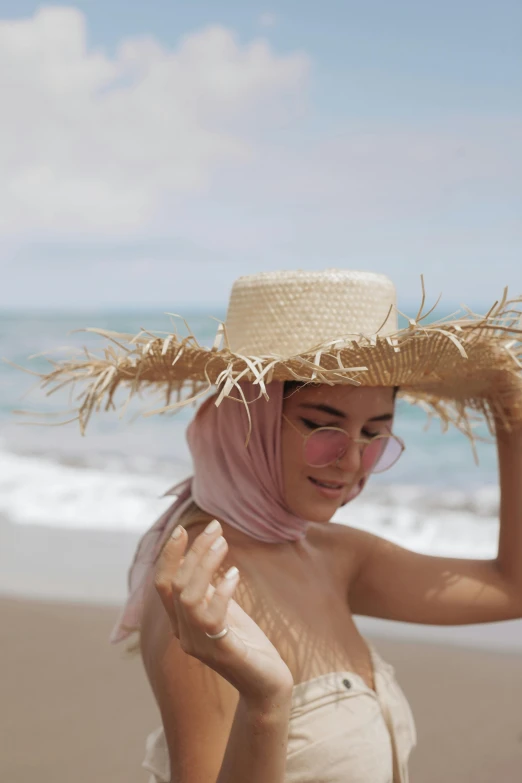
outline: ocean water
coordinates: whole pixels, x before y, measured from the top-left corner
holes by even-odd
[[[72,531],[101,531],[140,534],[171,501],[160,496],[174,483],[192,472],[184,434],[186,426],[195,410],[187,407],[174,416],[141,417],[139,413],[157,405],[158,399],[150,396],[137,401],[122,421],[113,413],[94,416],[83,438],[76,423],[55,427],[28,425],[25,417],[13,415],[13,410],[60,412],[70,407],[69,395],[64,392],[48,397],[34,386],[35,378],[0,362],[0,524]],[[495,444],[478,444],[479,466],[475,464],[469,442],[455,430],[443,434],[435,421],[426,431],[426,415],[419,410],[399,401],[395,430],[404,440],[408,448],[397,465],[386,473],[372,478],[362,496],[339,512],[337,520],[378,534],[419,552],[468,557],[494,557],[497,548],[499,498]],[[155,331],[171,331],[172,321],[163,313],[94,311],[87,313],[13,312],[0,315],[0,356],[38,372],[50,365],[44,357],[28,360],[29,355],[49,352],[54,359],[63,356],[64,347],[99,349],[105,342],[94,334],[70,333],[87,325],[134,334],[143,327]],[[193,331],[202,344],[211,345],[217,323],[201,312],[183,312]]]

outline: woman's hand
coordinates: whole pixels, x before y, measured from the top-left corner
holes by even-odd
[[[233,566],[214,588],[211,579],[222,563],[228,550],[219,522],[214,521],[196,539],[185,554],[188,533],[179,525],[163,550],[156,573],[155,587],[169,616],[173,630],[184,652],[197,658],[229,681],[248,702],[262,705],[283,694],[288,695],[293,685],[293,676],[276,649],[257,625],[232,597],[239,581],[239,571]],[[231,629],[221,639],[210,639],[205,633],[217,634],[227,626]],[[174,537],[177,530],[180,537]]]

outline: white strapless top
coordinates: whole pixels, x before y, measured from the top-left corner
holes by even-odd
[[[414,719],[406,698],[395,677],[395,669],[382,659],[372,644],[368,643],[374,669],[375,691],[368,687],[360,675],[347,671],[331,672],[298,684],[293,689],[291,715],[289,725],[287,760],[285,783],[408,783],[408,758],[417,741]],[[170,783],[169,755],[163,728],[160,727],[147,738],[143,767],[151,773],[150,783]]]

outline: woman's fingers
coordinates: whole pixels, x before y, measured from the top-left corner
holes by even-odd
[[[185,553],[187,541],[186,532],[181,528],[175,528],[180,532],[169,540],[165,546],[157,569],[156,588],[169,615],[177,637],[181,638],[181,626],[185,626],[185,632],[190,634],[197,629],[210,633],[216,633],[224,627],[228,603],[237,583],[237,569],[229,570],[230,576],[219,581],[218,587],[214,588],[211,581],[228,551],[227,543],[221,534],[221,525],[215,520],[194,541],[189,550]]]
[[[195,540],[193,546],[198,556],[190,570],[190,575],[188,579],[183,565],[173,579],[173,598],[180,623],[184,623],[189,634],[195,629],[209,633],[215,633],[223,629],[223,612],[215,612],[219,602],[214,602],[214,610],[210,613],[209,608],[216,594],[216,590],[212,584],[212,580],[222,563],[227,553],[228,549],[225,539],[216,532],[215,537],[210,541],[202,536]],[[215,623],[221,623],[220,627],[216,632]]]
[[[208,602],[206,614],[207,633],[218,633],[225,627],[228,608],[230,600],[234,593],[239,581],[239,570],[233,565],[219,582]]]
[[[209,602],[207,599],[207,595],[212,579],[221,565],[228,549],[225,542],[217,551],[210,550],[201,560],[195,568],[189,581],[179,592],[179,599],[184,607],[203,611],[207,609]],[[174,590],[176,590],[176,583],[173,584]]]
[[[218,520],[213,520],[194,540],[191,547],[186,553],[186,557],[176,573],[176,584],[182,589],[189,581],[196,566],[216,539],[220,536],[222,529]]]

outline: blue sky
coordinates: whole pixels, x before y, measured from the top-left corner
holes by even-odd
[[[519,2],[361,2],[284,0],[275,6],[253,2],[179,2],[104,0],[51,4],[0,0],[0,66],[11,78],[0,85],[3,119],[0,129],[0,267],[7,282],[0,291],[0,307],[174,306],[189,303],[204,305],[223,303],[236,276],[269,269],[343,267],[381,271],[394,278],[402,302],[417,302],[421,272],[431,293],[444,292],[446,302],[489,303],[507,283],[515,294],[522,292],[522,56],[521,52],[522,6]]]

